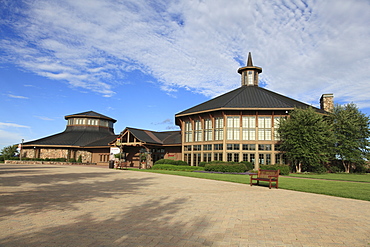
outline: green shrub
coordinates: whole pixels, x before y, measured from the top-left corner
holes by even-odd
[[[52,161],[61,162],[65,162],[68,160],[65,158],[56,158],[54,159],[49,159]]]
[[[206,167],[204,166],[208,163],[206,162],[201,162],[197,165],[200,167]]]
[[[290,167],[286,165],[260,165],[260,169],[265,170],[280,170],[280,175],[289,175],[290,171]]]
[[[239,163],[241,163],[246,165],[247,171],[253,170],[254,168],[254,164],[250,162],[246,161],[242,161]]]
[[[190,166],[187,163],[187,162],[180,160],[165,159],[161,159],[159,160],[154,163],[155,165],[158,164],[167,164],[181,166]]]
[[[315,165],[317,166],[313,166],[312,169],[313,172],[319,174],[327,173],[328,169],[327,171],[327,168],[322,165]]]
[[[355,173],[364,173],[368,172],[368,167],[366,165],[362,164],[356,164],[355,169],[352,171]]]
[[[69,162],[76,162],[76,159],[72,158],[67,161]]]
[[[239,173],[243,173],[247,171],[247,169],[246,165],[242,163],[230,162],[217,162],[219,163],[209,162],[211,163],[206,164],[204,169],[205,171],[222,172]]]
[[[203,167],[191,166],[186,165],[186,166],[175,165],[167,164],[156,164],[150,169],[157,170],[162,170],[179,171],[201,171],[205,169]]]
[[[79,155],[77,162],[82,163],[82,157],[83,156]]]
[[[329,171],[332,173],[338,173],[343,172],[343,169],[338,168],[340,167],[335,166],[331,166],[330,168],[329,166]]]

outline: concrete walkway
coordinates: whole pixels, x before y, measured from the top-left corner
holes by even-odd
[[[225,182],[158,174],[90,167],[45,165],[8,165],[0,164],[0,246],[370,246],[370,202],[276,189]]]

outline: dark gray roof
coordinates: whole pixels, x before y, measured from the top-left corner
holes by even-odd
[[[65,116],[65,120],[66,119],[77,117],[81,117],[94,118],[103,119],[111,121],[116,122],[116,120],[106,116],[93,111],[86,111],[88,112],[84,112],[70,115]]]
[[[257,86],[241,86],[241,87],[222,95],[176,114],[176,117],[195,113],[206,112],[216,110],[226,110],[230,109],[241,110],[255,109],[268,110],[272,109],[285,110],[296,108],[305,108],[310,107],[310,105],[290,98],[268,90]],[[317,110],[324,113],[324,111],[314,107],[313,108]]]
[[[86,128],[81,127],[77,129],[75,128],[68,128],[63,132],[43,138],[36,140],[24,143],[24,146],[69,146],[82,147],[105,146],[109,147],[108,143],[114,140],[118,136],[113,133],[107,130],[102,130],[98,128],[94,129],[90,127]]]
[[[156,144],[167,145],[181,144],[181,135],[180,131],[167,131],[159,132],[147,130],[133,128],[127,127],[126,130],[130,131],[136,138],[143,142]]]

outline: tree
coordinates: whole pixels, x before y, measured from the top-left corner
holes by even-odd
[[[18,153],[17,152],[18,145],[13,145],[5,147],[0,151],[0,155],[4,157],[4,159],[7,159],[14,156],[14,155]]]
[[[370,121],[369,117],[359,111],[356,105],[352,103],[350,103],[343,106],[339,105],[335,105],[333,114],[331,115],[336,141],[335,149],[337,157],[340,159],[344,167],[346,173],[350,172],[352,166],[364,164],[366,159],[369,157],[369,145],[370,131],[369,127]]]
[[[296,168],[296,172],[302,172],[302,165],[305,165],[306,169],[316,170],[318,165],[322,167],[323,163],[328,161],[330,156],[332,153],[332,148],[334,144],[333,133],[330,129],[330,125],[323,115],[318,113],[312,108],[306,109],[295,109],[290,113],[290,117],[286,119],[281,119],[278,130],[282,143],[281,147],[282,151],[285,151],[288,158]]]

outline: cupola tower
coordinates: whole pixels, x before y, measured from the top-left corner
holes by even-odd
[[[259,73],[262,73],[262,68],[255,66],[253,66],[252,57],[250,52],[249,51],[248,57],[247,66],[238,69],[238,73],[242,74],[241,75],[241,86],[258,86],[259,84]]]

